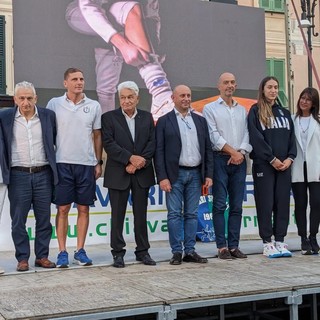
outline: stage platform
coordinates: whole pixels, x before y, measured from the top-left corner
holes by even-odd
[[[320,256],[302,256],[299,250],[300,245],[299,238],[290,236],[287,241],[291,249],[295,250],[292,258],[269,259],[261,255],[262,245],[260,240],[241,240],[241,247],[244,252],[249,253],[248,259],[227,261],[221,261],[215,257],[217,251],[214,243],[197,243],[197,252],[209,258],[209,262],[205,264],[183,263],[179,266],[171,266],[168,262],[171,256],[167,241],[152,242],[150,252],[153,258],[158,262],[157,266],[145,266],[135,261],[133,254],[134,246],[129,243],[125,259],[127,268],[117,269],[111,266],[112,260],[108,244],[86,247],[89,256],[94,260],[94,265],[89,267],[72,266],[68,269],[45,270],[31,266],[30,271],[22,273],[15,272],[16,263],[13,252],[0,252],[0,265],[7,272],[0,276],[0,319],[118,319],[135,315],[143,319],[150,319],[150,315],[159,320],[175,320],[180,310],[219,306],[219,319],[224,319],[224,307],[233,304],[275,299],[282,299],[289,307],[289,319],[294,320],[299,319],[298,308],[304,295],[313,296],[313,319],[317,319],[316,296],[320,291]],[[57,251],[52,248],[50,257],[55,259]],[[34,256],[29,261],[33,263]]]

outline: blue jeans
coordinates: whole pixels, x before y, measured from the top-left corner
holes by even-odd
[[[239,244],[240,233],[242,217],[242,207],[245,189],[246,171],[246,161],[243,161],[241,165],[235,165],[231,164],[227,165],[230,156],[214,153],[214,174],[212,191],[213,193],[213,220],[216,238],[216,244],[218,249],[220,248],[227,247],[230,249],[238,248]],[[225,220],[224,213],[227,207],[226,202],[228,195],[229,197],[229,206],[228,229],[228,241],[225,236]]]
[[[195,251],[196,236],[198,220],[198,213],[199,199],[201,195],[201,184],[202,186],[200,169],[194,169],[188,170],[180,168],[177,181],[173,183],[171,192],[166,192],[166,201],[168,212],[168,221],[169,241],[172,251],[172,253],[183,252],[182,240],[183,241],[185,254],[191,253]]]
[[[15,256],[18,261],[24,260],[28,260],[30,256],[30,246],[28,234],[26,230],[26,222],[29,211],[32,205],[36,222],[35,233],[35,255],[37,259],[48,257],[49,251],[49,245],[52,233],[52,226],[50,221],[51,215],[51,204],[53,188],[53,181],[51,169],[49,168],[45,170],[37,173],[23,172],[11,169],[10,178],[10,183],[8,187],[8,195],[10,202],[10,213],[12,221],[12,236],[16,251]]]

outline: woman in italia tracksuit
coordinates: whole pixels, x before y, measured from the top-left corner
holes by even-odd
[[[291,173],[291,165],[297,153],[293,122],[289,111],[281,106],[278,101],[278,95],[279,85],[278,80],[274,77],[269,76],[263,79],[260,84],[257,104],[253,105],[248,114],[248,124],[250,143],[253,148],[250,157],[253,161],[252,172],[254,184],[254,195],[255,199],[259,230],[259,234],[263,241],[263,254],[268,257],[273,258],[282,256],[289,257],[292,255],[284,241],[287,231],[289,221],[290,205]],[[271,240],[274,235],[274,242]]]

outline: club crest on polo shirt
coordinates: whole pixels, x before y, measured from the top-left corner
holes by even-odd
[[[90,109],[88,106],[85,106],[83,109],[84,113],[89,113]]]

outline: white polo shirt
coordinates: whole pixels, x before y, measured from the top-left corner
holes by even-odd
[[[66,93],[64,96],[53,98],[48,102],[47,108],[54,111],[56,115],[57,125],[56,158],[56,163],[64,163],[85,165],[94,166],[98,163],[95,155],[92,131],[101,128],[101,109],[100,104],[96,101],[88,98],[84,95],[83,99],[76,104],[75,104],[67,98]]]

